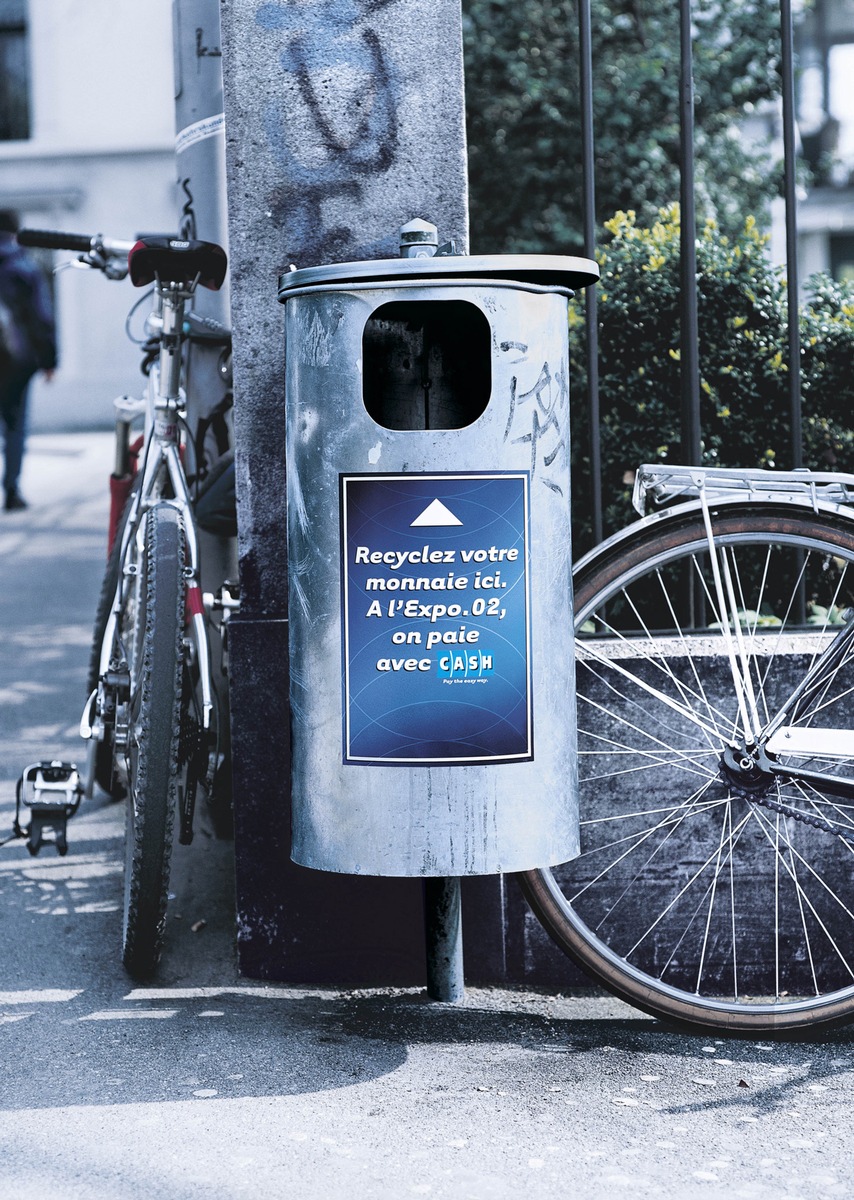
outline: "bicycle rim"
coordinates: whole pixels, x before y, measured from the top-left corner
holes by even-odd
[[[739,739],[740,716],[702,518],[698,514],[656,526],[629,542],[619,556],[593,562],[576,582],[576,646],[578,701],[581,855],[571,863],[523,876],[523,886],[535,911],[559,945],[610,990],[654,1015],[709,1028],[748,1032],[794,1029],[847,1020],[854,1014],[854,800],[825,791],[820,784],[778,778],[748,794],[721,763],[724,748]],[[854,541],[845,527],[817,516],[756,508],[713,513],[719,569],[730,577],[736,613],[725,618],[732,640],[741,642],[760,724],[770,720],[844,622],[843,609],[854,601]],[[854,728],[854,670],[848,656],[820,687],[797,722],[805,728]],[[779,760],[815,772],[854,778],[854,763],[811,756]]]

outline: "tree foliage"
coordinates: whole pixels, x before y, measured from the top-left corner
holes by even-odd
[[[473,247],[480,252],[574,252],[581,246],[579,63],[577,10],[571,0],[463,0]],[[678,196],[679,5],[673,0],[592,0],[597,207],[602,215],[632,209],[648,217]],[[774,183],[768,164],[743,147],[733,128],[738,118],[778,93],[779,8],[765,0],[694,0],[695,111],[698,206],[726,228],[737,228],[746,213],[758,214]]]
[[[642,225],[634,212],[620,212],[606,224],[606,240],[598,255],[602,271],[598,294],[602,460],[607,532],[621,527],[633,516],[630,504],[632,474],[641,462],[678,461],[680,448],[679,211],[676,205],[660,211],[654,223]],[[707,219],[697,243],[703,462],[707,465],[755,467],[790,467],[788,328],[786,287],[783,272],[769,263],[764,236],[750,216],[735,235],[725,234],[713,219]],[[854,401],[854,288],[817,275],[807,283],[807,296],[800,313],[804,464],[817,469],[854,470],[854,434],[851,430]],[[572,412],[574,492],[579,499],[589,494],[585,394],[583,298],[577,297],[570,310]],[[589,545],[589,530],[583,525],[587,505],[577,503],[579,544]]]

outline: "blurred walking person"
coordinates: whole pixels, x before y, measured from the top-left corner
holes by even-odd
[[[28,507],[19,490],[19,479],[24,452],[27,424],[27,403],[30,380],[40,370],[50,379],[57,362],[55,327],[50,291],[41,269],[15,239],[19,224],[16,213],[0,209],[0,424],[4,439],[4,509],[10,512]]]

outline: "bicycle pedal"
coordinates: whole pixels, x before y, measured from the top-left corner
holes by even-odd
[[[27,848],[33,857],[38,854],[43,845],[55,845],[60,856],[65,856],[68,848],[66,832],[68,820],[76,813],[85,790],[77,765],[59,760],[37,762],[24,769],[16,790],[16,811],[14,827],[16,835],[27,839]],[[25,827],[20,824],[22,806],[30,811],[30,823]],[[46,838],[47,831],[52,831],[53,839]]]

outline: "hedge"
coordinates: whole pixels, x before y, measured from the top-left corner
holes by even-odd
[[[680,461],[680,325],[679,206],[672,205],[649,227],[639,226],[635,212],[618,212],[605,226],[607,240],[597,255],[602,273],[598,289],[599,363],[604,505],[606,534],[633,519],[630,501],[633,472],[642,461]],[[705,466],[790,467],[787,304],[784,272],[769,262],[766,239],[750,216],[737,236],[726,237],[710,219],[697,237],[702,456]],[[854,287],[818,275],[807,282],[800,317],[804,466],[854,471]],[[590,545],[589,503],[590,473],[587,430],[584,302],[581,294],[570,305],[571,384],[573,401],[573,461],[577,548]]]

